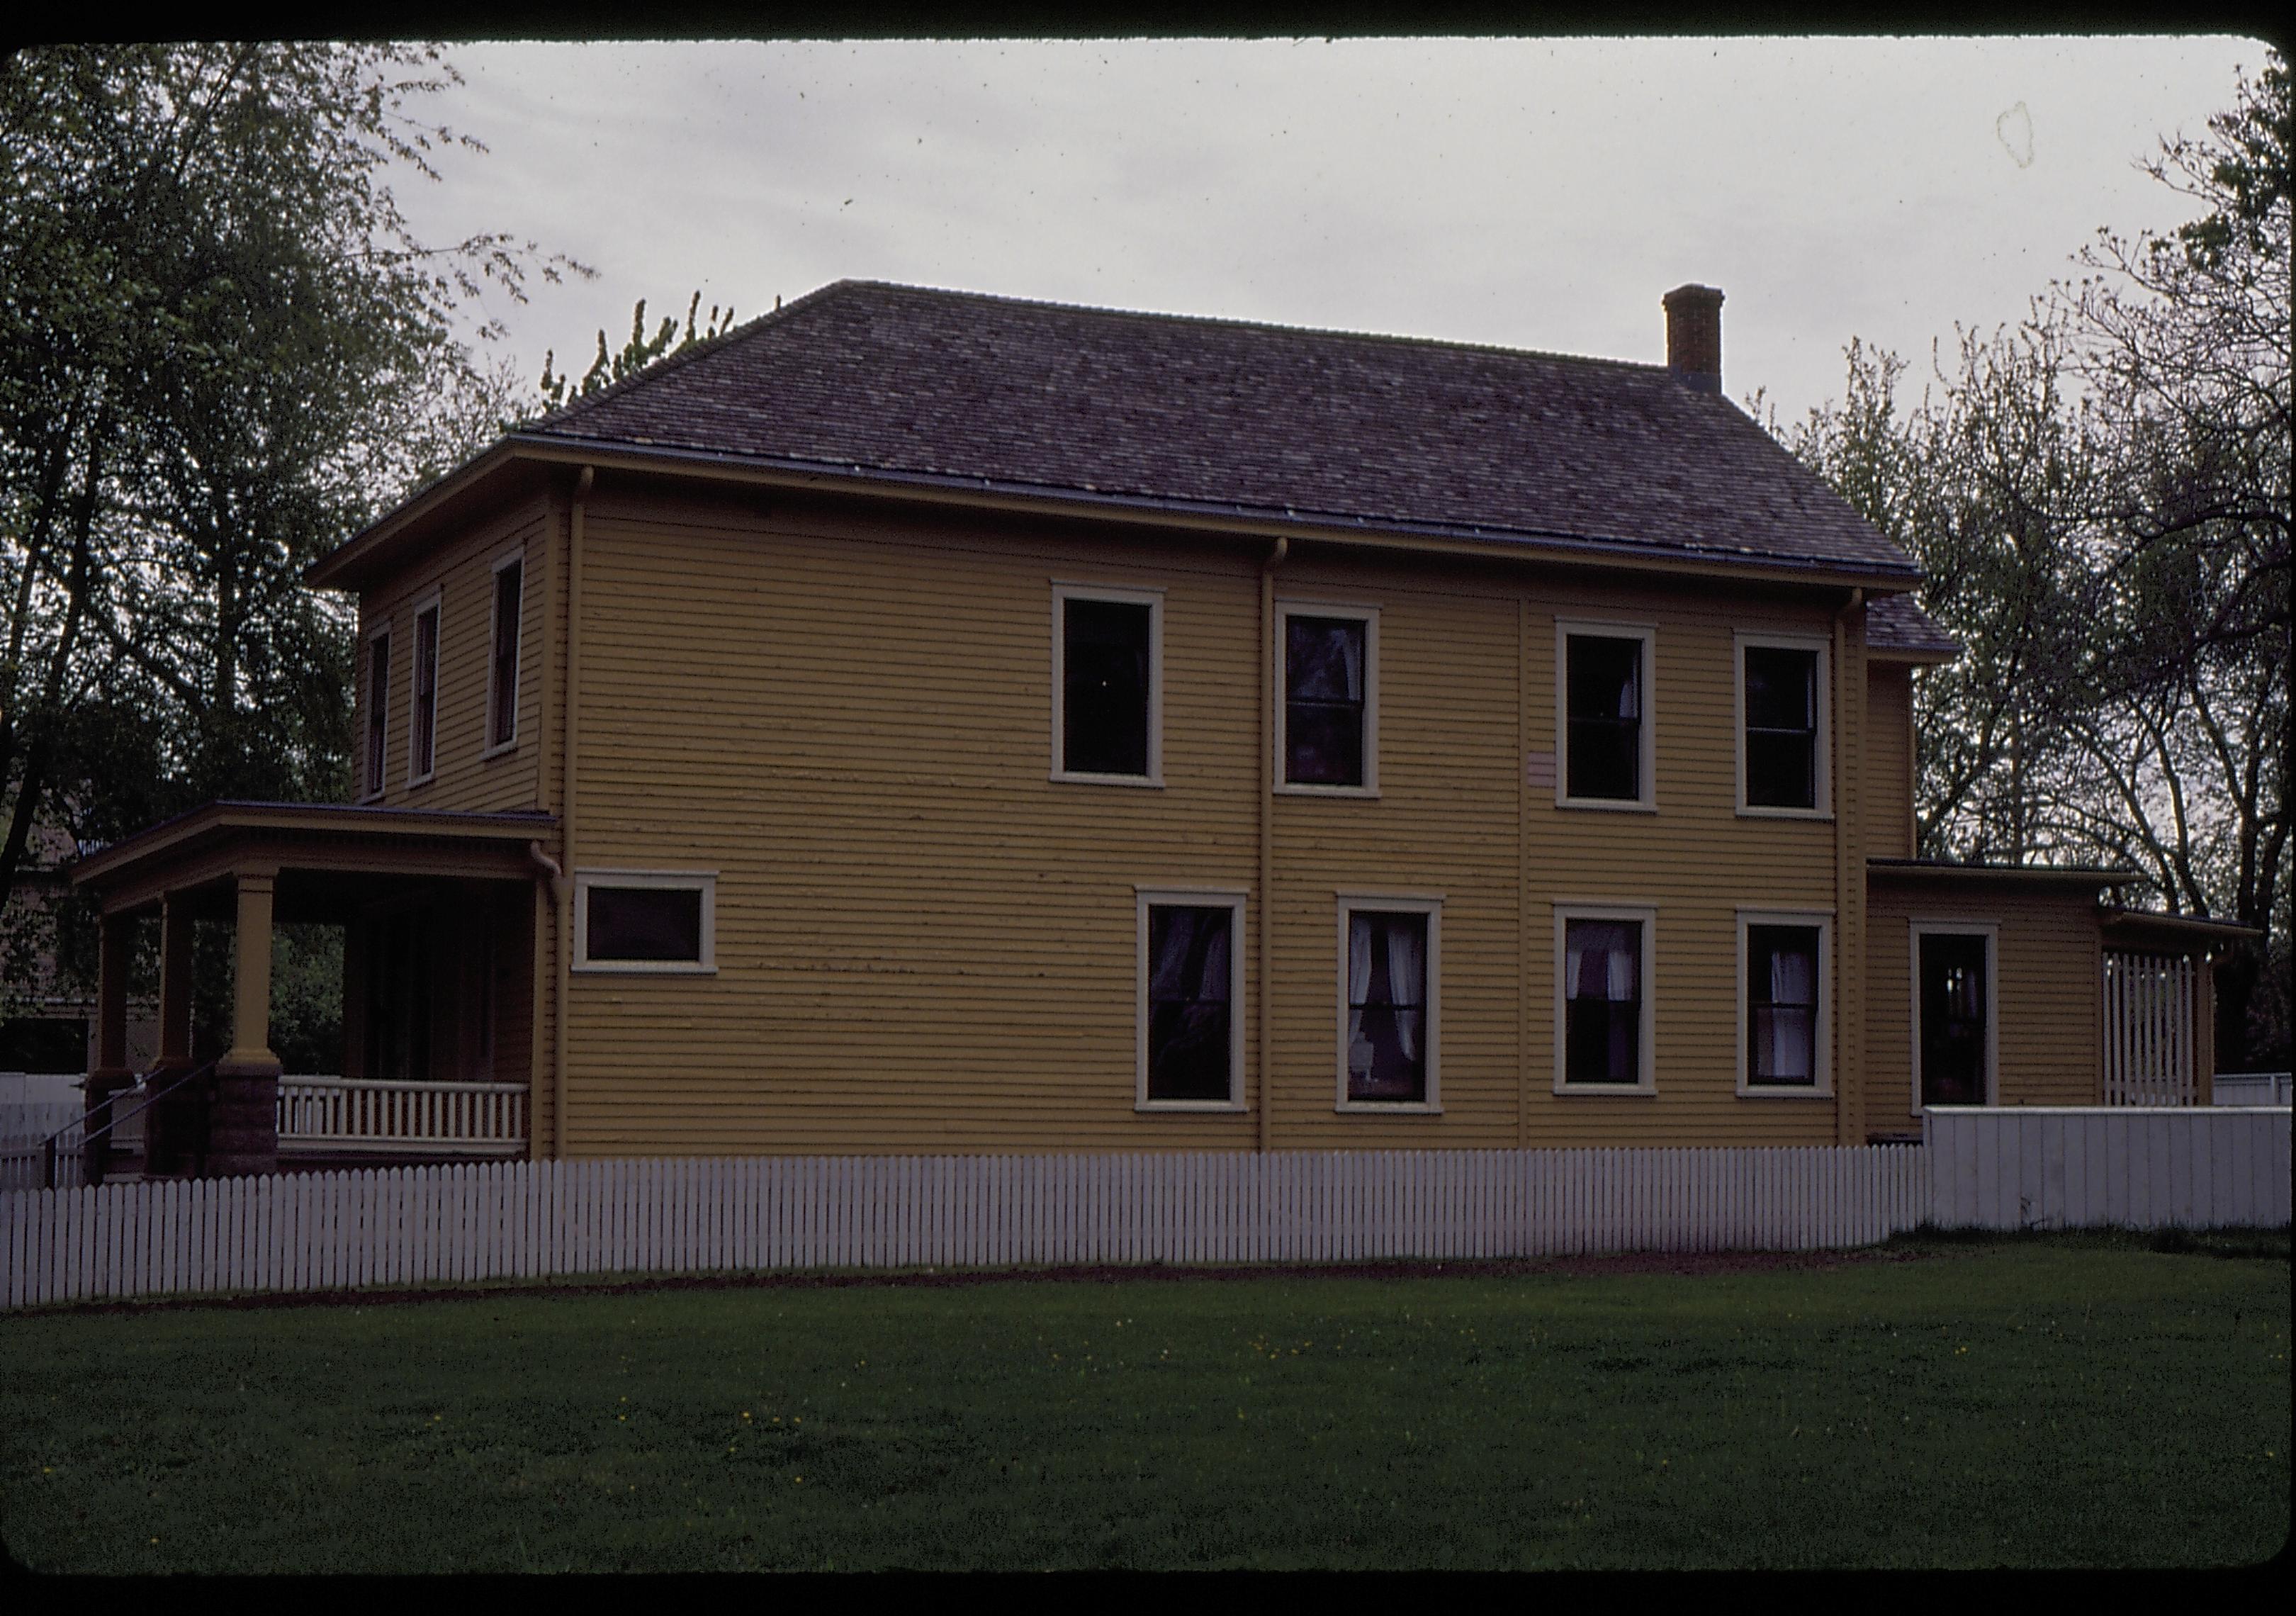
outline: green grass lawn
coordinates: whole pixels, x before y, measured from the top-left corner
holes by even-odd
[[[54,1313],[0,1317],[0,1531],[20,1564],[64,1571],[421,1571],[570,1569],[2206,1565],[2257,1563],[2281,1548],[2290,1526],[2290,1266],[2285,1235],[2176,1253],[2112,1237],[1895,1244],[1900,1260],[1705,1275],[1521,1272],[1505,1277],[1259,1278],[661,1291],[547,1296],[508,1289],[413,1305]]]

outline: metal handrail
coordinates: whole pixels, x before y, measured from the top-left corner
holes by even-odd
[[[108,1146],[111,1141],[106,1137],[120,1124],[148,1111],[163,1099],[196,1080],[214,1076],[217,1063],[212,1061],[202,1066],[191,1069],[164,1087],[148,1094],[142,1102],[125,1112],[113,1112],[102,1125],[82,1135],[80,1147],[83,1153],[100,1139]],[[43,1188],[54,1189],[59,1144],[62,1137],[85,1123],[85,1113],[80,1123],[70,1124],[43,1140]],[[103,1103],[108,1108],[115,1102],[108,1099]]]

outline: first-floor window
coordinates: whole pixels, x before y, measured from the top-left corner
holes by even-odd
[[[1145,902],[1144,1005],[1143,1100],[1150,1103],[1229,1104],[1237,1097],[1238,1056],[1235,1003],[1238,972],[1237,902],[1224,899],[1206,903]]]
[[[576,929],[578,969],[670,972],[714,971],[714,875],[679,873],[585,872],[578,875]]]
[[[1346,1101],[1350,1103],[1431,1103],[1433,1030],[1431,980],[1431,912],[1350,907],[1345,911],[1346,1019],[1343,1039]]]
[[[1816,926],[1754,923],[1746,926],[1747,1070],[1749,1084],[1814,1088],[1818,1081],[1818,1000],[1820,980],[1820,930]]]
[[[1607,915],[1565,916],[1562,928],[1561,990],[1562,1021],[1562,1086],[1647,1087],[1645,955],[1648,923],[1644,918]]]

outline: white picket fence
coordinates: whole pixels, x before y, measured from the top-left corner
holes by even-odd
[[[78,1299],[247,1291],[296,1291],[578,1274],[1050,1264],[1224,1263],[1503,1257],[1628,1251],[1805,1250],[1872,1244],[1923,1220],[1928,1185],[1920,1146],[914,1157],[768,1157],[502,1162],[127,1185],[0,1195],[0,1301],[10,1307]]]
[[[1931,1218],[1939,1226],[1986,1228],[2284,1226],[2291,1222],[2291,1110],[2286,1107],[2112,1108],[2108,1107],[1931,1107],[1923,1113]]]

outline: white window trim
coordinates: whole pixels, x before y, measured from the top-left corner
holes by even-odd
[[[1276,793],[1300,796],[1371,799],[1378,798],[1379,628],[1380,608],[1372,605],[1304,600],[1277,600],[1273,652],[1275,665],[1271,671],[1274,718],[1273,789]],[[1285,776],[1288,759],[1288,622],[1292,616],[1358,620],[1365,624],[1365,647],[1363,738],[1364,779],[1360,786],[1289,783]]]
[[[1742,906],[1736,910],[1737,987],[1736,1093],[1746,1098],[1832,1098],[1831,1052],[1833,1004],[1836,989],[1833,963],[1833,915],[1831,911],[1792,911]],[[1813,1034],[1815,1081],[1812,1085],[1763,1084],[1751,1080],[1748,1054],[1751,1029],[1750,928],[1754,925],[1813,928],[1819,931],[1816,967],[1817,1004]]]
[[[1655,696],[1656,677],[1655,626],[1650,624],[1557,618],[1555,621],[1554,747],[1556,773],[1554,788],[1556,807],[1608,811],[1655,813],[1656,738]],[[1573,636],[1642,641],[1641,679],[1642,714],[1638,772],[1639,796],[1636,799],[1578,798],[1569,795],[1569,641]]]
[[[360,676],[368,686],[367,723],[362,726],[358,739],[363,792],[357,800],[361,804],[380,800],[387,790],[388,735],[390,685],[396,675],[396,660],[387,648],[388,663],[381,690],[375,689],[373,675],[374,642],[381,639],[388,648],[392,637],[392,619],[388,614],[360,640]],[[383,735],[380,778],[368,778],[376,752],[370,737],[379,725]]]
[[[488,635],[487,701],[481,721],[482,760],[515,751],[520,742],[520,707],[524,699],[523,628],[530,598],[523,564],[527,557],[522,545],[498,556],[490,566],[488,603]],[[513,648],[513,673],[518,687],[512,706],[509,735],[498,742],[492,740],[492,723],[497,695],[499,575],[513,564],[521,567],[521,591],[515,644]]]
[[[413,652],[419,657],[421,642],[421,620],[426,613],[437,612],[432,641],[431,768],[419,773],[416,769],[417,726],[414,722],[422,684],[419,669],[414,656],[409,661],[410,704],[407,745],[407,786],[411,788],[428,783],[436,777],[439,750],[438,741],[439,669],[443,661],[443,588],[435,587],[412,608],[410,640]]]
[[[1831,642],[1824,636],[1740,631],[1734,636],[1734,718],[1736,812],[1741,816],[1828,821],[1833,817],[1831,788],[1832,689]],[[1816,652],[1815,808],[1804,808],[1749,804],[1747,791],[1747,738],[1745,697],[1745,653],[1750,648],[1811,651]]]
[[[1243,1097],[1246,890],[1234,888],[1136,886],[1136,1112],[1241,1112],[1247,1109]],[[1150,910],[1152,906],[1226,908],[1230,912],[1230,1096],[1226,1101],[1152,1100],[1149,1095],[1150,957]]]
[[[1163,619],[1164,588],[1108,586],[1054,581],[1053,587],[1052,726],[1050,780],[1054,782],[1156,789],[1163,787],[1161,737],[1164,693]],[[1065,648],[1064,619],[1066,603],[1072,599],[1147,606],[1150,613],[1149,685],[1147,724],[1147,772],[1144,776],[1068,770],[1064,757]]]
[[[1997,919],[1945,918],[1913,918],[1908,921],[1908,961],[1910,992],[1909,1047],[1911,1079],[1910,1114],[1916,1119],[1922,1114],[1923,1062],[1921,1017],[1921,938],[1930,934],[1982,935],[1986,938],[1986,990],[1987,994],[1986,1093],[1983,1103],[1988,1108],[1999,1106],[1998,1035],[2001,1015],[1997,982],[2000,923]]]
[[[578,870],[575,874],[574,957],[570,969],[578,972],[601,974],[716,975],[714,952],[716,871],[677,871],[591,868]],[[588,956],[587,918],[590,889],[594,884],[615,887],[693,890],[701,892],[700,961],[592,961]]]
[[[1439,1082],[1440,993],[1440,925],[1443,895],[1378,891],[1341,891],[1336,893],[1337,925],[1335,1049],[1335,1112],[1386,1115],[1442,1115]],[[1415,1102],[1351,1100],[1349,1096],[1349,930],[1351,918],[1356,912],[1421,914],[1426,916],[1424,1100]]]
[[[1558,1095],[1655,1095],[1655,970],[1657,906],[1653,904],[1556,900],[1553,905],[1553,1092]],[[1576,920],[1624,920],[1642,922],[1642,952],[1640,963],[1641,1000],[1638,1080],[1631,1084],[1567,1082],[1567,1006],[1564,977],[1568,922]]]

